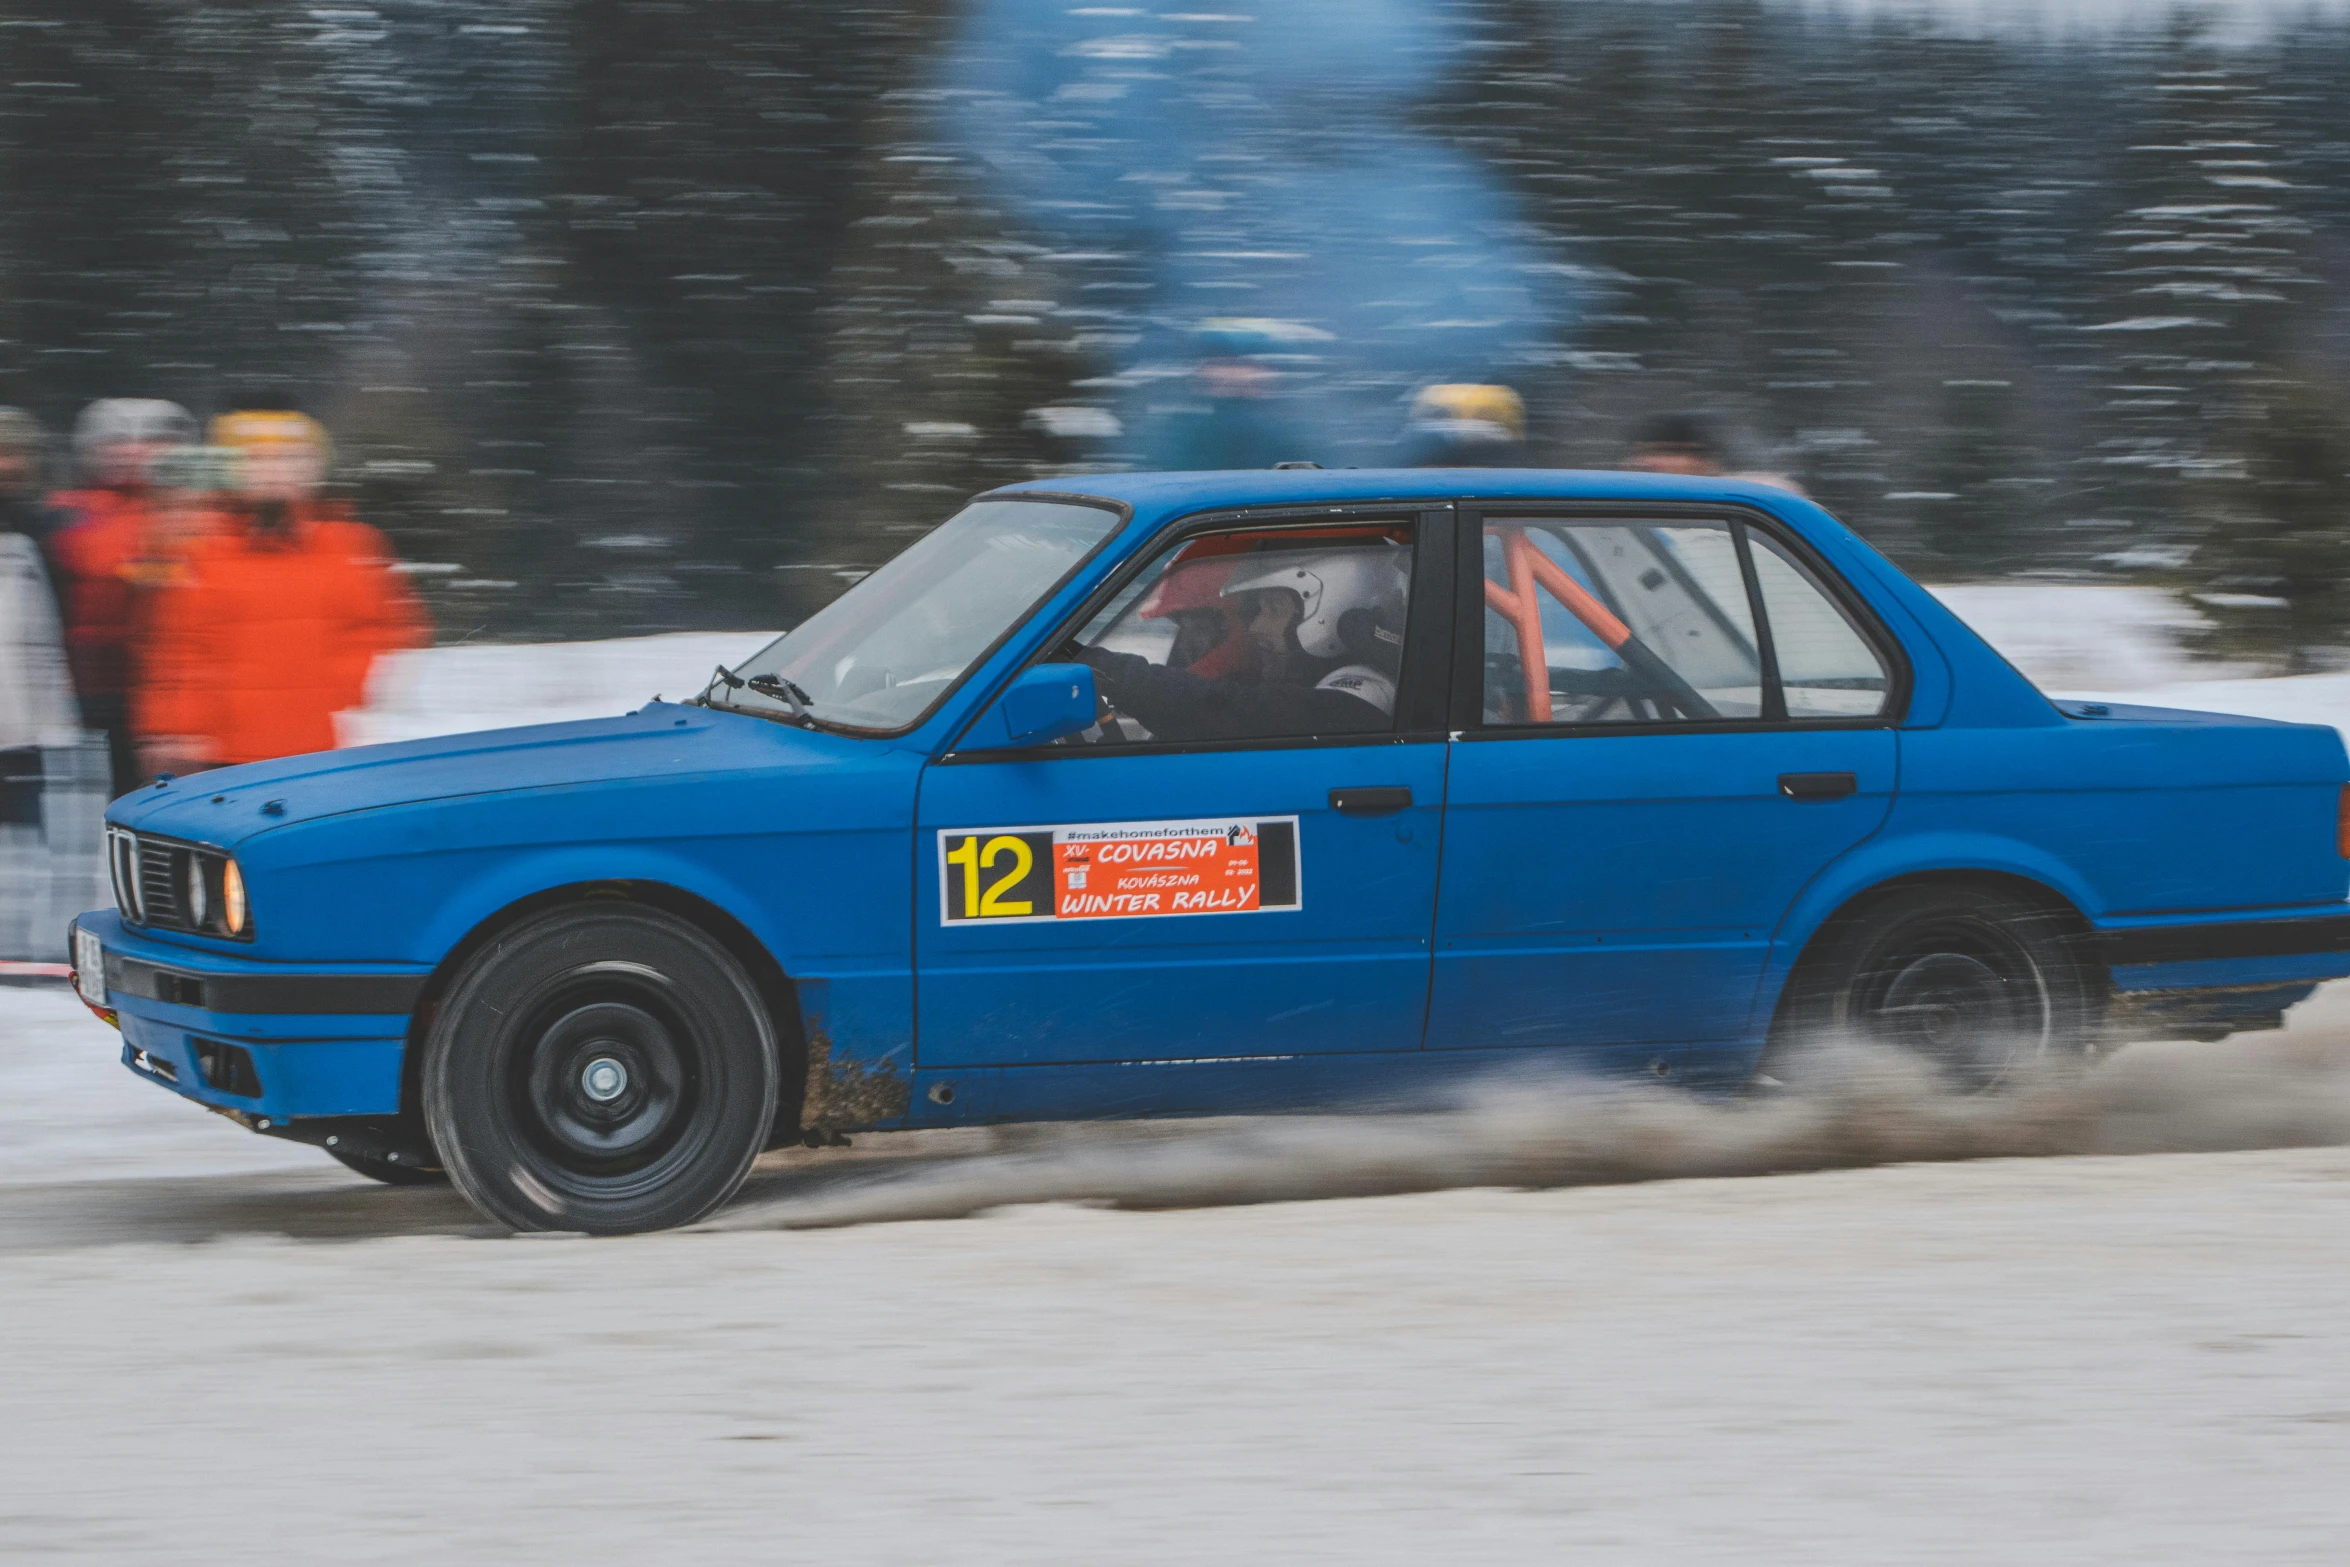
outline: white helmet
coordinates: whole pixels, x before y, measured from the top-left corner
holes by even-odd
[[[167,400],[140,398],[109,398],[93,401],[82,410],[75,425],[74,444],[77,455],[85,455],[97,446],[116,443],[139,442],[170,446],[193,445],[198,439],[196,422],[186,409]]]
[[[1282,588],[1297,593],[1303,608],[1296,628],[1299,644],[1310,656],[1323,659],[1367,656],[1378,645],[1400,651],[1408,593],[1409,550],[1388,544],[1275,556],[1256,569],[1239,568],[1221,590],[1224,596]]]

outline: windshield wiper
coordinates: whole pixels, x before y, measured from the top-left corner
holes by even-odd
[[[795,683],[784,677],[763,674],[749,677],[743,682],[751,690],[788,703],[797,717],[806,722],[814,722],[809,710],[812,699]]]
[[[808,709],[812,699],[799,687],[787,678],[762,673],[744,679],[721,665],[715,668],[713,680],[731,690],[747,688],[759,694],[784,703],[789,707],[793,720],[808,728],[818,724]]]

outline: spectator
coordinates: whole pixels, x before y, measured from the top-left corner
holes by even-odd
[[[44,499],[45,437],[39,423],[23,410],[0,406],[0,537],[14,535],[44,546],[63,518]]]
[[[164,591],[184,585],[189,574],[188,558],[198,541],[220,531],[241,466],[241,455],[233,449],[216,446],[182,446],[161,454],[150,467],[150,502],[147,525],[137,550],[125,560],[120,571],[132,589],[128,617],[128,642],[135,656],[147,654],[156,644],[159,614],[165,604]],[[144,735],[133,733],[140,752],[140,777],[150,776]]]
[[[194,418],[176,404],[152,399],[101,399],[84,409],[75,428],[75,451],[83,487],[54,498],[67,519],[48,544],[63,607],[66,649],[85,727],[107,735],[114,792],[120,795],[144,782],[127,720],[128,695],[133,682],[134,585],[130,565],[145,555],[151,515],[150,468],[162,452],[190,443],[195,433]]]
[[[1150,467],[1163,470],[1264,469],[1282,461],[1303,461],[1314,455],[1312,445],[1290,421],[1282,395],[1284,376],[1274,363],[1329,335],[1294,322],[1234,318],[1203,321],[1193,336],[1198,354],[1189,378],[1190,397],[1154,410],[1138,435]]]
[[[1405,463],[1414,467],[1508,467],[1522,464],[1526,424],[1525,406],[1517,391],[1503,384],[1446,383],[1424,387],[1415,398],[1404,433]]]
[[[125,575],[134,590],[132,647],[144,645],[143,631],[152,591],[177,584],[184,574],[187,555],[198,540],[220,530],[242,467],[240,452],[221,446],[183,446],[163,453],[151,466],[149,521],[138,551],[125,563]]]
[[[40,826],[44,747],[70,746],[78,732],[60,634],[56,601],[40,550],[53,519],[41,500],[42,433],[37,423],[19,410],[0,407],[0,825]]]
[[[375,657],[428,640],[424,612],[395,572],[384,537],[319,497],[331,456],[324,430],[300,413],[248,411],[214,420],[212,440],[240,456],[234,484],[212,529],[190,540],[174,584],[155,594],[152,639],[132,714],[148,767],[175,773],[330,748],[336,743],[333,714],[360,705]]]
[[[1658,415],[1644,422],[1635,435],[1626,466],[1641,471],[1689,476],[1717,476],[1728,472],[1726,445],[1716,421],[1709,415],[1693,411]]]
[[[1767,471],[1734,471],[1728,441],[1715,417],[1701,412],[1680,412],[1657,416],[1644,423],[1635,437],[1626,466],[1640,471],[1689,476],[1724,476],[1744,481],[1766,484],[1800,495],[1806,493],[1792,476]]]

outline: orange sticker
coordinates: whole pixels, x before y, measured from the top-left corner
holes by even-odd
[[[1138,918],[1293,910],[1300,906],[1296,817],[1280,817],[947,831],[939,834],[942,922]]]

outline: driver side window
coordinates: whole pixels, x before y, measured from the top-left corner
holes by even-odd
[[[1392,730],[1411,588],[1412,525],[1371,522],[1289,529],[1248,529],[1193,536],[1169,547],[1114,597],[1058,656],[1092,666],[1101,707],[1095,727],[1057,743],[1077,748],[1140,742],[1201,743],[1379,733]]]

